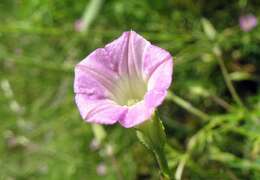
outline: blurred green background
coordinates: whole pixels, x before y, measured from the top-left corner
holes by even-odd
[[[101,47],[121,35],[123,31],[133,29],[153,43],[171,52],[175,59],[174,80],[168,98],[159,110],[168,138],[166,150],[171,170],[177,179],[255,180],[260,179],[260,38],[260,29],[259,25],[248,32],[243,32],[239,26],[239,17],[248,14],[253,14],[260,19],[260,1],[234,0],[227,1],[185,0],[76,0],[0,0],[0,115],[0,180],[17,180],[44,179],[52,180],[67,179],[130,179],[159,179],[156,161],[138,141],[133,129],[124,129],[118,125],[104,127],[87,124],[81,118],[75,105],[73,90],[74,65],[95,49]],[[236,91],[231,96],[232,86]]]

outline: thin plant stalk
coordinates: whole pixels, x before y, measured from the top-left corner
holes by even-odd
[[[87,4],[87,5],[84,12],[82,17],[83,25],[82,29],[81,31],[86,33],[88,31],[89,27],[93,22],[94,20],[97,16],[100,10],[104,0],[91,0],[89,4]]]
[[[213,50],[213,51],[215,54],[217,58],[220,68],[226,84],[229,91],[232,97],[236,103],[240,106],[244,106],[241,100],[236,91],[230,78],[222,56],[221,51],[219,47],[215,47]]]
[[[210,119],[210,117],[205,113],[193,106],[192,104],[178,96],[171,92],[169,92],[167,98],[167,99],[172,101],[186,110],[192,114],[193,114],[198,117],[205,121]]]

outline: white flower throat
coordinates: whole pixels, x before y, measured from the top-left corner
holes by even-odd
[[[119,105],[123,105],[130,106],[134,104],[143,99],[145,94],[147,90],[147,85],[145,81],[141,78],[136,76],[133,76],[129,77],[129,74],[128,76],[122,77],[118,80],[114,88],[114,93],[112,93],[116,96],[111,100],[113,100],[119,104]]]

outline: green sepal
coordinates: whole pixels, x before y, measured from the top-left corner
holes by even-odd
[[[167,160],[165,156],[164,148],[166,141],[166,136],[162,122],[161,122],[157,113],[155,113],[151,119],[142,124],[137,127],[136,128],[136,133],[139,140],[145,147],[153,153],[160,167],[162,173],[165,179],[170,179],[170,172],[168,166]]]
[[[136,128],[137,132],[137,136],[141,143],[145,145],[148,149],[153,150],[157,150],[161,149],[164,145],[166,141],[166,135],[164,129],[164,127],[157,114],[156,112],[151,119],[142,124],[137,127]]]

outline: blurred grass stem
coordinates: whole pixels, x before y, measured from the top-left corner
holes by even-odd
[[[179,164],[176,170],[175,177],[176,180],[181,180],[181,179],[185,165],[187,161],[189,158],[189,154],[184,154],[181,159]]]
[[[232,109],[232,106],[226,102],[226,101],[215,95],[210,95],[209,97],[215,102],[226,110],[229,111]]]
[[[193,114],[198,117],[204,120],[209,120],[210,118],[207,114],[198,109],[192,105],[192,104],[178,96],[171,92],[169,92],[167,98],[167,99],[172,101],[189,112],[192,114]]]
[[[85,34],[88,30],[90,26],[98,14],[104,0],[91,0],[89,4],[88,3],[82,17],[83,25],[82,30],[81,28],[81,32],[85,32]]]
[[[226,66],[225,66],[221,51],[219,47],[217,46],[213,48],[213,51],[217,58],[218,62],[220,66],[221,71],[223,75],[225,82],[230,93],[232,97],[239,106],[243,106],[244,108],[244,106],[234,87],[232,82],[229,76]]]

